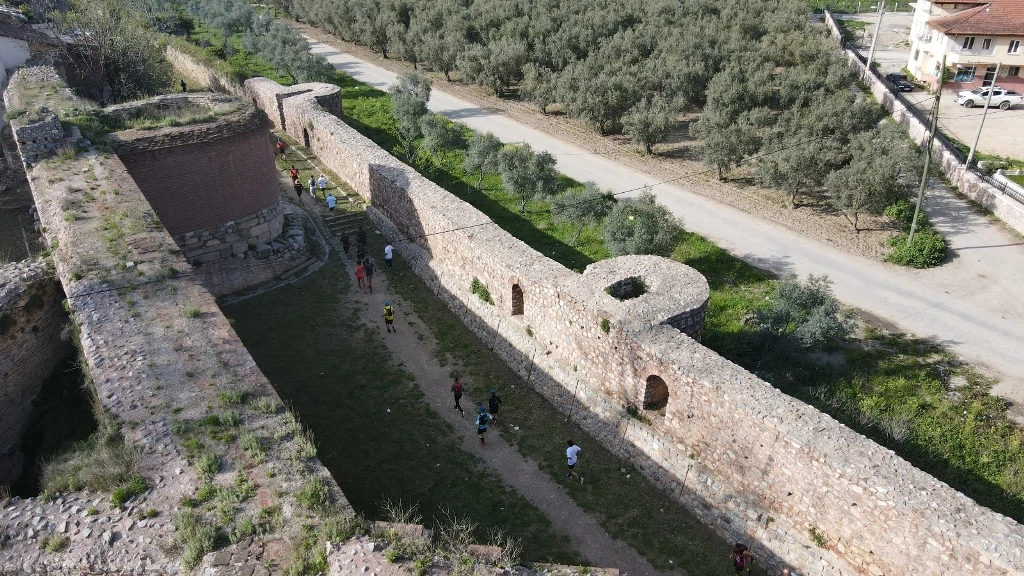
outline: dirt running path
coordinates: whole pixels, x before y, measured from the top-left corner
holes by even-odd
[[[428,404],[458,432],[464,450],[477,455],[510,486],[515,489],[546,514],[556,531],[567,535],[572,546],[594,566],[614,567],[633,576],[663,576],[629,544],[611,538],[598,523],[572,500],[566,491],[580,486],[567,478],[563,484],[556,483],[532,461],[523,457],[501,437],[493,426],[487,434],[487,446],[481,447],[476,434],[474,401],[483,403],[482,391],[475,391],[471,401],[468,392],[461,402],[467,412],[464,418],[454,409],[451,391],[450,367],[444,369],[436,362],[434,354],[435,341],[430,331],[389,289],[382,254],[370,254],[377,270],[374,276],[373,293],[360,295],[354,276],[354,254],[347,257],[354,300],[361,303],[361,318],[377,330],[386,344],[409,372],[414,374]],[[396,308],[395,333],[386,333],[381,315],[385,300]],[[564,445],[552,444],[552,451],[564,451]],[[586,459],[581,457],[581,466],[584,477],[586,473]],[[499,426],[512,426],[503,420]],[[403,266],[405,275],[413,273]],[[421,334],[425,337],[421,341],[416,334]]]

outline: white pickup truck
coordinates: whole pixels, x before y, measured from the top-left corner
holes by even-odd
[[[1024,96],[1014,91],[1010,91],[1000,87],[995,86],[992,93],[990,105],[997,106],[1002,110],[1007,110],[1020,103],[1024,100]],[[980,87],[973,90],[959,92],[955,101],[960,104],[968,108],[972,108],[976,105],[985,106],[987,100],[990,87]]]

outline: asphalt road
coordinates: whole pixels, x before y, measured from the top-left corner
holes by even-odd
[[[846,304],[914,335],[935,339],[1001,380],[994,391],[1018,404],[1014,415],[1024,420],[1024,300],[1024,239],[977,213],[947,190],[933,188],[926,200],[926,211],[953,247],[951,260],[932,270],[912,270],[853,255],[808,238],[786,228],[716,202],[690,190],[701,183],[680,181],[662,185],[655,179],[491,111],[444,93],[443,86],[435,85],[428,108],[477,130],[492,132],[504,142],[523,142],[557,156],[558,170],[579,181],[591,181],[614,191],[635,190],[649,184],[660,201],[683,219],[687,228],[704,236],[735,255],[755,265],[780,273],[827,275],[833,281],[835,294]],[[396,79],[394,73],[310,39],[312,52],[324,54],[336,68],[376,88],[385,89]]]

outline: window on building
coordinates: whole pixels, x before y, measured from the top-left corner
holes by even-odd
[[[965,36],[962,47],[963,49],[968,50],[973,49],[976,37],[972,36]]]
[[[919,50],[915,50],[913,59],[916,62],[920,60],[920,50],[918,49]]]
[[[1020,66],[1013,66],[1008,69],[1008,75],[1011,76],[1020,76],[1020,72],[1021,68]]]
[[[669,391],[666,383],[663,379],[656,375],[652,375],[647,378],[643,405],[645,410],[659,410],[666,407],[669,399]]]
[[[524,296],[523,291],[519,284],[512,284],[512,315],[522,315],[524,312]]]
[[[1018,40],[1011,40],[1009,43],[1008,53],[1013,54],[1017,54],[1020,50],[1020,46],[1021,42],[1018,38]]]
[[[985,38],[987,39],[983,39],[982,46],[981,45],[982,50],[987,50],[991,49],[992,45],[992,39],[990,38]]]
[[[954,81],[959,82],[970,82],[974,80],[976,68],[972,66],[970,67],[964,67],[958,68],[955,76]]]

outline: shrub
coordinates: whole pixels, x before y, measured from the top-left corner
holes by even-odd
[[[179,513],[175,521],[177,540],[183,549],[182,562],[187,570],[192,570],[197,566],[205,555],[214,549],[216,534],[216,529],[207,523],[196,511],[186,510]]]
[[[243,404],[247,399],[250,393],[246,390],[238,389],[229,389],[219,393],[218,397],[224,404]]]
[[[756,312],[755,321],[765,335],[776,341],[789,337],[794,338],[803,348],[816,349],[831,341],[849,337],[856,327],[851,314],[844,310],[832,293],[827,276],[810,275],[804,284],[794,277],[782,279],[776,285],[776,290],[769,307]]]
[[[236,426],[240,425],[242,421],[241,414],[236,410],[232,409],[226,411],[219,416],[220,423],[226,426]]]
[[[606,334],[610,333],[610,321],[606,318],[602,318],[600,322],[600,329]]]
[[[494,302],[488,289],[478,278],[474,277],[471,284],[471,293],[476,294],[483,302],[493,305]]]
[[[191,319],[195,319],[200,317],[201,311],[198,307],[190,305],[183,308],[182,311],[182,315],[187,318]]]
[[[945,260],[948,248],[944,238],[938,233],[932,230],[922,230],[915,233],[913,243],[908,246],[907,241],[908,233],[902,233],[889,239],[889,243],[895,248],[886,258],[886,261],[896,264],[917,268],[928,268],[938,266]]]
[[[41,540],[39,545],[40,549],[55,553],[64,549],[70,541],[68,537],[58,534],[51,534]]]
[[[86,440],[75,445],[67,452],[57,456],[43,465],[41,484],[43,495],[52,495],[58,493],[84,490],[102,492],[111,492],[132,480],[136,470],[139,454],[134,448],[125,444],[119,428],[107,426]]]
[[[221,463],[220,458],[217,454],[208,451],[201,454],[197,459],[195,465],[200,475],[208,478],[213,476],[219,471]]]
[[[309,510],[314,511],[326,511],[330,505],[332,501],[329,488],[325,480],[320,475],[310,475],[306,480],[302,487],[295,494],[296,500],[303,506]]]
[[[649,189],[645,189],[636,197],[617,202],[604,222],[603,229],[603,236],[606,245],[613,256],[636,254],[646,254],[668,256],[676,245],[678,236],[682,230],[681,220],[675,217],[666,207],[657,203],[653,194]]]
[[[146,481],[141,475],[135,474],[126,482],[117,487],[113,492],[111,498],[111,504],[116,508],[121,509],[130,500],[146,491],[149,487]]]
[[[276,414],[279,410],[279,404],[270,397],[269,396],[265,396],[254,399],[250,404],[251,408],[258,413],[267,414]]]
[[[259,464],[264,460],[266,455],[259,437],[249,431],[240,437],[240,445],[243,450],[255,463]]]

